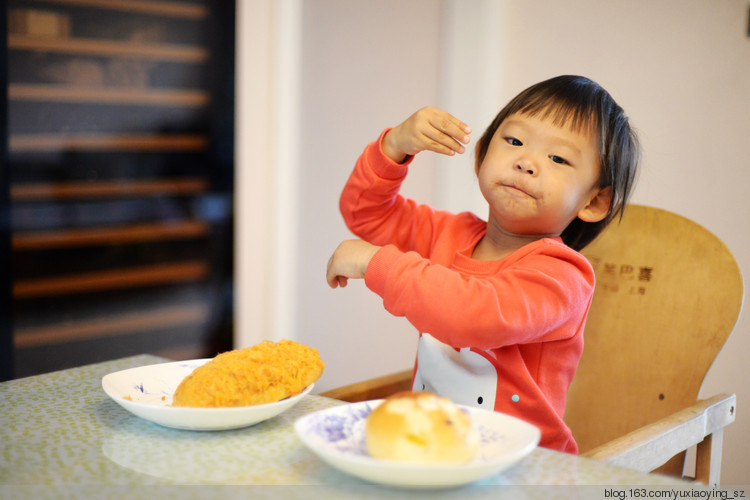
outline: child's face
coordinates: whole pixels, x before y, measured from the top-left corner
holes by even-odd
[[[508,233],[517,235],[558,236],[574,218],[579,217],[588,222],[594,222],[606,216],[609,198],[600,200],[609,195],[609,190],[599,188],[600,166],[596,133],[583,130],[579,133],[568,128],[555,125],[552,120],[516,113],[506,118],[493,135],[485,157],[478,170],[479,187],[490,206],[490,221]]]

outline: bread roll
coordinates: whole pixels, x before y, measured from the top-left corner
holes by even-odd
[[[470,415],[448,399],[428,392],[400,392],[389,397],[369,414],[365,423],[365,433],[367,449],[371,457],[417,463],[459,463],[469,461],[476,454],[479,444],[479,436],[471,421]]]

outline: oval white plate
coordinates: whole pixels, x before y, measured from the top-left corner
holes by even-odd
[[[376,459],[370,456],[366,450],[364,428],[365,420],[371,411],[383,401],[376,400],[345,405],[323,410],[305,416],[295,421],[295,429],[305,445],[331,466],[364,480],[401,487],[438,488],[455,486],[470,483],[497,473],[509,467],[531,452],[539,442],[541,434],[538,428],[519,419],[500,413],[468,407],[461,407],[469,412],[481,435],[480,448],[475,458],[464,464],[415,464],[404,462]]]
[[[272,403],[250,406],[213,408],[175,407],[171,406],[173,394],[180,382],[196,368],[208,362],[210,359],[191,360],[157,364],[134,368],[111,373],[102,378],[102,387],[109,397],[125,409],[137,416],[167,427],[189,430],[227,430],[249,426],[271,418],[294,406],[297,402],[312,390],[314,383],[297,395]]]

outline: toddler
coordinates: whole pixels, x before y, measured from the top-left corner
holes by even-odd
[[[451,214],[405,198],[398,191],[415,155],[425,150],[450,155],[465,153],[471,128],[442,110],[424,107],[365,147],[341,195],[340,208],[347,226],[362,239],[343,241],[329,260],[326,279],[331,287],[346,286],[348,279],[364,278],[367,287],[382,297],[386,309],[394,315],[406,317],[420,333],[412,389],[431,391],[460,403],[500,411],[528,421],[541,429],[541,446],[577,454],[576,442],[563,420],[567,393],[583,348],[583,331],[595,284],[593,268],[579,252],[624,210],[636,176],[639,154],[638,142],[622,109],[601,86],[582,76],[561,76],[536,84],[522,92],[504,107],[475,144],[475,169],[480,190],[490,207],[486,222],[471,213]]]

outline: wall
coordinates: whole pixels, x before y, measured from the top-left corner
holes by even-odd
[[[299,253],[296,297],[298,312],[296,333],[300,341],[315,345],[328,362],[325,378],[320,381],[321,388],[336,386],[409,367],[413,362],[417,335],[406,321],[386,314],[380,299],[369,291],[361,280],[351,282],[346,289],[329,289],[325,281],[326,262],[342,239],[353,237],[344,225],[338,209],[338,197],[357,157],[367,143],[376,139],[384,127],[397,124],[418,108],[437,101],[440,65],[439,54],[435,49],[440,39],[440,11],[433,0],[410,1],[344,2],[336,0],[303,1],[300,139],[299,204]],[[434,203],[434,179],[429,162],[414,170],[405,188],[412,197]]]
[[[748,0],[677,0],[620,2],[592,0],[416,1],[282,0],[280,9],[272,0],[246,0],[272,27],[249,35],[239,61],[252,68],[245,84],[260,78],[269,88],[253,88],[248,111],[238,117],[240,124],[259,124],[256,137],[239,136],[253,153],[237,163],[249,182],[238,190],[255,194],[249,199],[239,193],[238,220],[238,250],[243,276],[238,277],[238,345],[247,345],[263,338],[289,337],[317,346],[328,365],[317,391],[408,367],[412,363],[417,334],[405,320],[388,316],[379,298],[355,281],[346,289],[329,290],[324,281],[325,264],[338,243],[349,236],[337,211],[338,194],[360,150],[386,126],[395,125],[424,104],[443,106],[481,131],[498,106],[531,83],[561,73],[582,73],[602,83],[629,113],[640,134],[645,152],[643,170],[633,201],[671,210],[699,222],[725,241],[745,272],[750,268],[750,232],[744,215],[750,212],[750,197],[744,195],[750,176],[744,164],[750,156],[750,39],[747,35]],[[750,484],[750,414],[741,410],[750,393],[744,368],[750,347],[750,318],[745,314],[707,377],[702,393],[735,392],[740,403],[737,421],[725,434],[723,483]],[[447,162],[425,156],[413,167],[404,189],[407,195],[448,209],[483,211],[468,157]],[[256,52],[270,50],[272,62]]]

